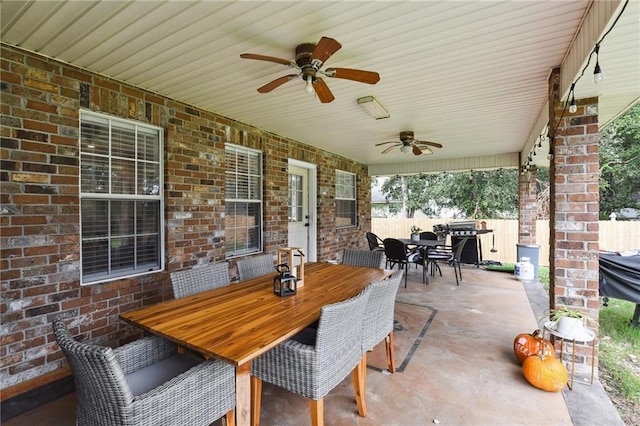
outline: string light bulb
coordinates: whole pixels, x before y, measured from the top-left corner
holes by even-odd
[[[572,114],[577,112],[577,107],[574,95],[572,93],[572,97],[571,102],[569,108],[569,112],[572,113]]]
[[[604,77],[599,63],[599,43],[595,45],[596,61],[596,63],[594,68],[593,81],[596,84],[601,83]]]

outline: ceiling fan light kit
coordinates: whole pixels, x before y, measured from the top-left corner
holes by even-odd
[[[375,97],[371,96],[367,96],[358,99],[357,102],[371,115],[376,119],[384,119],[390,117],[389,113],[384,107]]]
[[[335,99],[328,86],[320,76],[350,80],[370,84],[376,84],[380,78],[379,73],[355,69],[339,68],[329,68],[325,70],[320,70],[326,60],[342,47],[340,43],[332,38],[322,37],[318,43],[304,43],[297,46],[295,52],[295,62],[281,58],[249,53],[241,54],[240,58],[259,60],[277,63],[292,68],[299,69],[299,74],[292,74],[280,77],[258,88],[258,93],[266,93],[299,76],[305,83],[305,91],[310,94],[315,94],[321,103],[329,103]]]
[[[393,141],[378,143],[374,146],[379,146],[387,144],[393,144],[382,151],[382,155],[391,151],[396,147],[400,147],[400,152],[407,154],[412,153],[417,156],[422,155],[431,155],[433,152],[430,147],[438,148],[442,148],[441,144],[434,142],[415,140],[413,131],[402,131],[399,135],[399,141]]]

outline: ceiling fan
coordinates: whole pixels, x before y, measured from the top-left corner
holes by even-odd
[[[375,84],[380,80],[379,73],[355,69],[341,68],[329,68],[321,70],[326,60],[342,47],[340,43],[332,38],[322,37],[318,43],[304,43],[297,46],[295,52],[295,61],[249,53],[240,54],[241,58],[273,62],[299,69],[299,74],[290,74],[276,79],[257,89],[261,93],[266,93],[297,77],[301,77],[306,83],[305,90],[311,94],[315,93],[322,103],[332,102],[335,98],[327,85],[320,76],[345,79],[370,84]]]
[[[388,144],[395,144],[382,151],[382,155],[388,153],[396,147],[400,146],[400,151],[406,154],[412,151],[414,155],[419,155],[424,154],[429,155],[434,153],[429,147],[442,148],[442,145],[438,143],[425,141],[415,140],[413,131],[402,131],[399,135],[399,141],[382,142],[374,145],[377,146]]]

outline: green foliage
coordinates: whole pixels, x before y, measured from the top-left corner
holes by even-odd
[[[501,170],[491,171],[471,171],[456,173],[446,173],[430,175],[395,176],[388,179],[382,186],[382,191],[388,201],[395,200],[403,200],[406,217],[412,218],[417,210],[422,210],[427,216],[438,217],[443,209],[451,209],[459,211],[462,217],[469,218],[516,218],[518,202],[517,195],[517,169]]]
[[[466,218],[517,218],[518,195],[517,186],[518,178],[516,169],[501,169],[493,171],[470,171],[461,173],[451,174],[443,182],[445,191],[439,192],[438,203],[452,207],[456,207],[461,210]]]
[[[404,211],[407,218],[412,218],[417,210],[421,210],[424,205],[429,201],[425,188],[426,184],[424,175],[411,175],[409,176],[397,176],[391,177],[384,182],[381,189],[387,201],[402,201]]]
[[[549,274],[549,267],[543,266],[539,266],[538,269],[538,280],[542,285],[545,290],[548,290],[549,288],[550,279]]]
[[[640,192],[640,103],[632,108],[623,116],[617,119],[600,133],[599,151],[600,155],[600,205],[601,219],[608,219],[609,214],[622,208],[640,208],[640,202],[633,197]]]

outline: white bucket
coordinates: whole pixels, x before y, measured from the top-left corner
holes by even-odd
[[[515,268],[515,275],[518,280],[525,281],[530,281],[534,279],[534,269],[533,265],[530,261],[530,257],[522,257],[519,262],[516,263]]]

